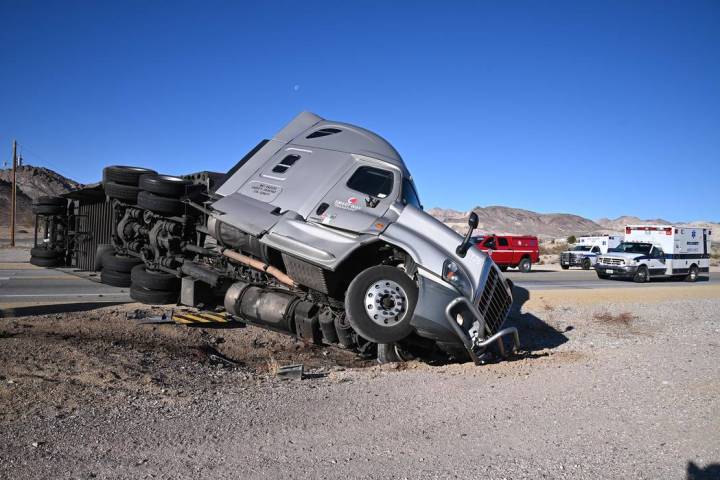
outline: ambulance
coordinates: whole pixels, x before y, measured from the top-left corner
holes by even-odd
[[[594,265],[595,265],[600,254],[607,254],[609,249],[617,247],[622,242],[622,235],[601,235],[599,236],[582,236],[577,238],[576,242],[565,251],[560,254],[560,262],[562,269],[568,269],[572,266],[578,266],[588,271]]]
[[[627,225],[623,242],[598,258],[595,268],[599,278],[630,278],[639,283],[650,281],[653,278],[666,278],[670,277],[681,278],[692,282],[696,281],[700,273],[709,272],[709,263],[711,248],[711,229],[664,225]]]

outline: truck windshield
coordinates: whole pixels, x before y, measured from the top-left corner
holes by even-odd
[[[412,181],[404,177],[402,184],[402,200],[403,204],[407,205],[411,205],[421,210],[423,209],[417,194],[416,190]]]
[[[618,246],[609,250],[609,252],[639,253],[640,254],[649,254],[653,244],[646,243],[626,242],[621,242]]]
[[[591,247],[592,246],[576,245],[569,250],[574,251],[590,251]]]

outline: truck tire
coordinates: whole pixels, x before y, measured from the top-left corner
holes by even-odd
[[[126,272],[120,272],[108,269],[109,268],[103,268],[100,275],[101,283],[112,286],[121,287],[131,287],[131,281],[130,274]]]
[[[131,272],[131,277],[132,285],[138,287],[154,290],[177,291],[180,287],[181,278],[167,272],[147,270],[145,263],[134,266]]]
[[[66,207],[57,205],[36,204],[31,207],[32,213],[36,214],[49,215],[62,215],[66,213]]]
[[[521,259],[519,265],[518,263],[518,268],[520,272],[526,273],[530,272],[532,263],[530,259],[526,257],[525,257]]]
[[[561,263],[561,267],[563,270],[567,270],[571,267],[568,265],[562,265]]]
[[[50,196],[41,196],[33,203],[36,205],[52,205],[66,207],[67,205],[67,199],[62,197]]]
[[[137,186],[141,175],[148,174],[153,174],[158,173],[153,170],[140,167],[126,166],[108,166],[103,169],[103,186],[108,182],[112,182],[125,185]]]
[[[32,257],[41,258],[55,258],[60,256],[59,252],[49,249],[41,247],[33,247],[30,252]]]
[[[142,191],[138,194],[137,205],[142,208],[158,214],[172,216],[181,216],[185,211],[185,205],[179,200],[175,198],[164,197],[147,191]]]
[[[178,198],[186,195],[188,187],[193,184],[190,181],[174,176],[155,174],[148,174],[140,176],[139,185],[139,189],[163,196]]]
[[[101,270],[103,265],[102,264],[102,256],[107,253],[114,254],[114,247],[110,244],[99,244],[96,249],[94,260],[94,266],[93,270],[97,272]]]
[[[603,279],[608,279],[609,277],[610,276],[599,271],[596,271],[598,278]]]
[[[581,266],[583,270],[590,270],[590,269],[592,266],[591,260],[588,258],[584,258],[586,259],[583,259]]]
[[[107,196],[131,204],[136,204],[138,199],[139,187],[131,185],[126,185],[111,181],[108,181],[103,184],[104,189]]]
[[[133,267],[144,262],[138,258],[130,256],[116,255],[114,251],[110,251],[102,254],[102,261],[103,269],[113,270],[119,272],[130,273]]]
[[[633,281],[637,283],[642,283],[649,282],[649,273],[648,269],[646,265],[643,265],[639,266],[633,278]]]
[[[698,278],[699,274],[699,269],[697,265],[693,264],[692,264],[686,277],[685,276],[685,281],[692,282],[696,282]]]
[[[348,322],[356,332],[366,339],[380,344],[397,342],[407,337],[412,331],[411,321],[418,297],[418,289],[414,282],[402,271],[394,267],[381,265],[368,268],[359,274],[350,284],[346,293],[345,306]]]
[[[37,266],[46,268],[51,267],[61,266],[63,263],[62,259],[58,257],[53,258],[49,258],[35,257],[31,256],[30,261],[31,264]]]
[[[139,302],[144,304],[157,305],[176,304],[179,299],[179,291],[172,291],[152,290],[132,285],[130,289],[130,297]]]
[[[390,363],[405,362],[413,360],[415,357],[400,346],[394,342],[393,344],[377,344],[377,357],[378,363],[383,364]]]

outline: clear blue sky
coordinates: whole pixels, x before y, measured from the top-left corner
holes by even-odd
[[[11,139],[18,138],[27,162],[45,165],[82,182],[97,181],[105,164],[147,165],[170,174],[206,169],[226,171],[257,142],[275,132],[301,110],[309,110],[327,118],[359,124],[383,135],[401,152],[414,175],[424,204],[466,210],[473,206],[499,204],[545,212],[572,212],[593,218],[625,214],[681,220],[720,220],[720,1],[520,2],[269,2],[197,1],[41,2],[0,0],[0,160],[9,159]]]

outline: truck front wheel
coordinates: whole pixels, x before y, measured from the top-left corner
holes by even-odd
[[[518,264],[518,268],[520,272],[526,273],[530,272],[531,268],[531,262],[529,258],[526,257],[521,259],[520,263]]]
[[[346,293],[345,306],[348,321],[354,330],[367,340],[380,344],[388,344],[399,341],[405,338],[412,332],[411,321],[418,297],[418,289],[414,282],[402,271],[397,268],[389,266],[373,266],[360,273],[350,284]]]
[[[640,266],[639,266],[633,278],[634,282],[639,283],[643,283],[649,281],[649,277],[648,270],[647,266],[643,265],[642,265]]]

